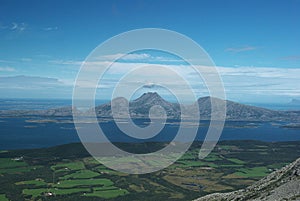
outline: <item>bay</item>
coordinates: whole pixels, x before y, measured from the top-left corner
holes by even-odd
[[[41,122],[40,123],[28,121],[28,118],[0,118],[0,150],[25,149],[49,147],[57,145],[72,143],[80,141],[73,123],[71,123],[71,117],[63,119],[58,119],[62,122],[68,120],[70,123],[56,123],[57,119],[53,119],[53,122],[49,121]],[[284,122],[236,122],[227,122],[221,135],[220,140],[256,140],[269,142],[286,141],[300,141],[300,129],[283,128],[282,125],[287,124]],[[120,131],[114,122],[110,121],[105,122],[101,122],[100,125],[109,140],[113,142],[142,142],[147,141],[168,142],[172,140],[177,133],[179,124],[175,121],[169,122],[159,134],[152,138],[145,140],[140,140],[132,138]],[[203,141],[207,131],[209,121],[201,121],[195,141]],[[147,125],[144,120],[136,120],[135,123],[142,127]],[[180,140],[184,141],[184,137]]]

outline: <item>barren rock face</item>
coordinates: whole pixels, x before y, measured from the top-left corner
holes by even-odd
[[[253,200],[257,201],[262,200],[266,201],[287,200],[300,200],[300,158],[294,162],[284,167],[283,168],[272,173],[261,180],[250,186],[245,189],[232,192],[228,193],[216,193],[202,197],[196,200],[197,201],[213,200],[217,201],[230,200],[240,201],[245,200]]]

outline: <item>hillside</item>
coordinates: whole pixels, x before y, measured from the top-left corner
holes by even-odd
[[[274,172],[262,179],[250,186],[244,189],[228,193],[216,193],[205,196],[200,198],[194,201],[203,201],[210,200],[219,201],[228,200],[235,201],[240,200],[238,201],[247,200],[262,200],[266,201],[285,200],[300,200],[300,157],[297,160],[281,169]]]

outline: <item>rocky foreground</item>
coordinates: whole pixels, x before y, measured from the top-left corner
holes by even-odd
[[[216,193],[205,196],[195,200],[196,201],[208,201],[206,200],[221,201],[228,200],[233,201],[254,200],[256,201],[261,200],[265,201],[294,200],[300,200],[300,157],[297,160],[281,169],[274,172],[257,182],[250,186],[245,189],[227,193]]]

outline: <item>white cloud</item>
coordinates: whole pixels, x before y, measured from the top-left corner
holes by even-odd
[[[231,96],[240,97],[261,94],[265,96],[300,96],[300,84],[299,86],[300,69],[295,68],[251,67],[246,66],[242,67],[230,67],[218,66],[217,69],[223,82],[227,95],[230,99]],[[143,78],[144,82],[139,84],[152,89],[159,85],[159,80],[168,81],[169,84],[179,89],[181,88],[183,83],[179,82],[176,78],[171,76],[165,71],[158,71],[154,68],[163,66],[170,68],[187,80],[199,95],[208,93],[207,88],[201,77],[191,67],[186,65],[166,64],[150,64],[146,62],[139,62],[139,60],[130,62],[111,62],[106,60],[102,61],[96,60],[94,61],[85,62],[85,64],[88,68],[86,75],[95,76],[99,70],[111,65],[109,69],[106,72],[103,78],[97,87],[103,89],[113,89],[119,79],[127,73],[139,67],[145,66],[149,66],[149,68],[145,68],[142,72],[135,73],[134,77]],[[195,66],[209,77],[212,77],[214,72],[213,68],[209,66]],[[70,65],[79,65],[82,63],[78,61],[61,61],[55,61],[55,63]],[[132,58],[149,58],[145,55],[132,55]],[[93,87],[91,83],[87,80],[83,87]],[[134,78],[131,82],[123,83],[126,85],[131,86],[135,84]],[[214,81],[209,84],[214,86]]]
[[[55,78],[42,77],[34,76],[29,76],[19,75],[21,76],[1,77],[0,78],[0,88],[3,88],[12,89],[16,88],[21,89],[19,88],[28,89],[37,89],[54,88],[61,87],[65,85],[59,80]]]
[[[42,29],[45,31],[53,31],[58,30],[58,27],[56,26],[54,27],[46,27]]]
[[[227,93],[241,96],[245,95],[258,94],[284,96],[300,96],[300,87],[299,83],[300,73],[300,69],[288,68],[278,68],[256,67],[216,67],[224,84]],[[146,87],[150,83],[160,84],[156,80],[162,79],[167,80],[175,86],[175,87],[180,88],[182,84],[175,78],[169,76],[167,72],[158,72],[154,70],[155,66],[168,66],[166,65],[154,65],[152,64],[150,68],[146,69],[142,73],[134,75],[137,77],[144,77]],[[193,88],[199,90],[207,91],[205,85],[200,77],[191,69],[187,66],[167,65],[190,82]],[[148,64],[124,63],[115,63],[107,73],[111,76],[125,73],[139,66],[146,65]],[[211,67],[200,66],[196,68],[202,68],[202,72],[205,72],[209,77],[212,72]]]
[[[15,72],[16,70],[14,68],[10,67],[0,67],[0,72]]]
[[[19,31],[20,32],[24,31],[27,27],[27,24],[23,23],[19,23],[13,22],[10,27],[10,30],[15,31]]]
[[[234,53],[249,51],[255,50],[259,47],[251,46],[244,46],[242,47],[232,47],[225,49],[225,51],[230,52],[236,52]]]
[[[242,76],[268,78],[299,78],[300,69],[294,68],[283,68],[265,67],[218,67],[218,71],[223,75],[230,76]]]
[[[159,90],[157,86],[160,86],[159,80],[163,80],[183,93],[185,92],[182,87],[183,83],[178,81],[177,77],[173,77],[166,71],[159,71],[155,67],[169,67],[188,81],[198,96],[209,95],[205,84],[199,75],[189,66],[182,64],[175,63],[154,64],[148,61],[153,59],[168,60],[174,58],[161,57],[157,57],[147,54],[131,54],[127,55],[117,54],[115,55],[107,55],[101,58],[97,58],[93,61],[65,60],[52,60],[48,62],[53,64],[73,66],[79,68],[83,62],[89,67],[86,75],[96,76],[100,69],[112,64],[110,68],[106,72],[101,82],[97,84],[97,88],[101,90],[112,90],[121,78],[127,73],[138,67],[145,66],[150,66],[142,71],[136,72],[132,78],[142,78],[137,80],[133,79],[126,82],[123,85],[129,87],[138,83],[140,85],[149,90]],[[229,99],[241,99],[252,96],[266,96],[270,97],[281,96],[300,97],[300,87],[299,83],[300,73],[300,69],[294,68],[251,67],[247,66],[241,67],[230,67],[218,66],[217,69],[224,84],[225,90]],[[64,80],[56,80],[54,85],[50,84],[47,80],[42,81],[34,84],[50,87],[48,86],[63,86],[73,88],[75,76],[74,79]],[[210,66],[196,66],[201,72],[206,73],[208,77],[212,77],[214,72]],[[93,88],[93,84],[87,77],[86,81],[81,83],[86,88]],[[0,67],[0,72],[12,72],[16,69],[9,67]],[[111,59],[124,56],[122,60],[112,63]],[[30,87],[30,85],[23,86],[19,83],[18,87]],[[48,85],[41,85],[45,82],[48,82]],[[211,85],[216,84],[212,81]],[[24,61],[27,59],[23,57]]]
[[[119,54],[103,55],[98,57],[93,60],[98,61],[113,61],[118,59],[119,62],[129,62],[127,61],[134,62],[149,62],[153,63],[164,62],[183,62],[183,60],[166,56],[154,56],[150,54],[144,53],[132,53],[128,54],[118,53]]]
[[[123,71],[124,69],[125,71],[128,66],[137,65],[143,64],[144,65],[152,64],[153,62],[158,63],[162,62],[166,63],[171,62],[183,62],[183,60],[166,57],[158,56],[153,56],[149,54],[143,53],[137,53],[125,54],[120,53],[116,54],[108,55],[104,55],[97,57],[88,59],[87,61],[83,60],[84,61],[76,60],[49,60],[48,62],[53,64],[66,65],[80,66],[84,63],[90,66],[91,71],[96,70],[100,66],[104,66],[112,64],[112,62],[118,59],[118,61],[113,63],[116,64],[121,64],[123,67]]]
[[[21,32],[25,30],[28,26],[27,24],[23,22],[21,22],[23,23],[13,22],[9,24],[0,24],[0,29],[4,30],[8,30]]]
[[[73,60],[49,60],[48,62],[53,64],[66,65],[70,65],[79,66],[81,65],[83,61]]]
[[[20,60],[23,62],[31,62],[33,60],[30,58],[21,58]]]
[[[225,88],[228,93],[240,94],[240,96],[246,95],[257,94],[283,96],[300,96],[300,87],[299,83],[300,73],[300,69],[290,68],[277,68],[255,67],[241,67],[237,68],[223,67],[217,67],[224,82]]]
[[[100,60],[110,60],[108,61],[114,60],[118,58],[121,58],[123,60],[139,60],[148,59],[152,56],[151,55],[143,53],[144,54],[124,54],[118,53],[120,54],[106,55],[99,57]]]

